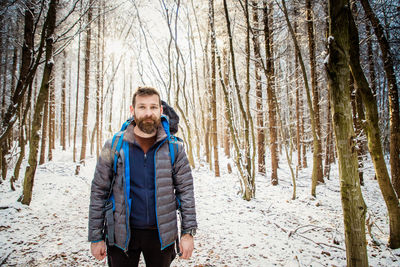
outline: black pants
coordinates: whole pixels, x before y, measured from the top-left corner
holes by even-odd
[[[127,254],[125,254],[123,250],[115,246],[108,246],[107,251],[108,263],[110,267],[138,266],[140,255],[143,252],[144,257],[147,267],[169,267],[176,255],[175,250],[175,246],[171,245],[163,250],[161,248],[157,230],[152,230],[132,229],[130,242]]]

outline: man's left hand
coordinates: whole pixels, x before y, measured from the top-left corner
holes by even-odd
[[[192,255],[192,254],[194,247],[194,240],[192,235],[188,234],[185,234],[181,237],[179,247],[180,245],[180,250],[182,254],[180,258],[185,259],[189,259]]]

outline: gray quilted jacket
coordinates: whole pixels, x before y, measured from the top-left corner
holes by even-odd
[[[174,165],[174,170],[172,170],[169,146],[167,140],[167,135],[160,124],[157,134],[157,142],[162,141],[162,143],[156,152],[155,159],[156,172],[155,176],[156,182],[156,210],[157,226],[162,250],[172,244],[177,238],[178,231],[176,210],[177,206],[177,202],[180,202],[180,209],[182,218],[181,225],[183,231],[197,228],[193,182],[190,166],[182,144],[178,143],[179,148],[176,157]],[[89,211],[89,228],[88,241],[93,242],[105,239],[102,231],[104,222],[104,205],[110,188],[112,177],[114,155],[111,155],[111,144],[112,140],[110,138],[105,144],[98,159],[93,180],[92,181]],[[130,239],[132,234],[129,226],[130,200],[126,199],[128,183],[125,180],[125,156],[124,149],[121,149],[117,165],[117,174],[113,189],[114,225],[115,245],[127,252]],[[122,140],[130,144],[134,142],[133,126],[132,124],[127,127]],[[174,171],[175,175],[171,176]]]

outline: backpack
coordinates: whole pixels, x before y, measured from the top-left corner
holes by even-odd
[[[111,184],[109,193],[104,206],[105,214],[105,223],[103,227],[103,232],[104,234],[107,227],[107,236],[109,246],[114,246],[114,222],[113,213],[114,209],[112,192],[116,177],[117,173],[117,164],[120,153],[123,143],[123,136],[127,127],[131,124],[134,118],[133,117],[125,121],[121,127],[120,131],[114,134],[111,145],[111,151],[114,155],[113,162],[113,171]],[[163,109],[163,115],[161,115],[161,122],[164,129],[167,135],[167,140],[169,147],[172,169],[174,166],[175,160],[178,153],[178,141],[182,141],[181,139],[173,135],[178,131],[179,116],[176,113],[169,105],[162,101]],[[169,124],[168,117],[170,117],[171,124]]]

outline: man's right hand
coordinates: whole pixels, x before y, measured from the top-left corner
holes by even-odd
[[[102,260],[106,257],[107,253],[106,252],[106,245],[104,241],[98,241],[100,242],[91,243],[91,252],[92,254],[96,259],[101,261]]]

